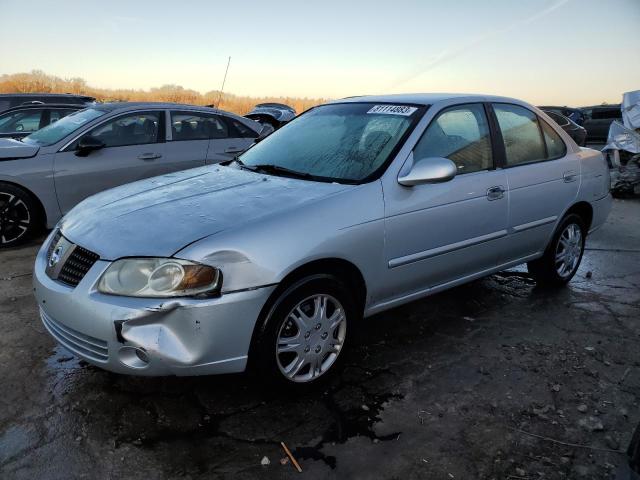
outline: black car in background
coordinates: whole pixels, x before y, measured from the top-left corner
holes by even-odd
[[[0,138],[22,138],[72,113],[84,108],[84,105],[76,104],[29,104],[8,109],[0,114]]]
[[[607,139],[610,125],[615,120],[622,121],[622,113],[620,104],[604,105],[585,107],[581,109],[584,114],[584,121],[582,125],[587,131],[587,141],[591,143],[604,143]]]
[[[576,123],[569,118],[552,110],[548,110],[543,107],[542,110],[564,130],[568,133],[575,142],[580,146],[586,146],[587,130]]]
[[[38,105],[55,103],[60,104],[69,104],[86,106],[95,102],[95,98],[90,96],[70,94],[33,93],[14,93],[10,94],[0,94],[0,113],[10,108],[23,105],[34,104]]]
[[[581,126],[584,120],[584,114],[581,109],[564,106],[540,106],[538,107],[548,113],[549,111],[554,112],[568,118],[575,123]]]

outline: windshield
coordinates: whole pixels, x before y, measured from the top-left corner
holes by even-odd
[[[71,133],[77,130],[87,123],[107,113],[107,110],[100,110],[91,108],[87,108],[66,116],[58,121],[43,128],[22,139],[23,142],[41,146],[49,146],[59,141]]]
[[[412,125],[419,113],[419,108],[407,105],[382,105],[371,103],[350,103],[320,106],[302,115],[266,138],[239,157],[242,163],[249,167],[274,166],[330,181],[360,182],[381,168]]]

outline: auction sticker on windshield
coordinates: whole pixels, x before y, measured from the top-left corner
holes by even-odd
[[[386,114],[408,116],[412,115],[417,109],[417,107],[406,106],[400,105],[374,105],[366,114]]]

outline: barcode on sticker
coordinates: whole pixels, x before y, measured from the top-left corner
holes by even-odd
[[[408,116],[412,115],[417,109],[416,107],[407,106],[399,105],[374,105],[366,114],[386,114]]]

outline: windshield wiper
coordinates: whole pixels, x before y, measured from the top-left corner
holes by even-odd
[[[309,173],[301,172],[284,167],[276,165],[270,164],[261,164],[248,166],[241,163],[241,167],[257,172],[263,172],[269,174],[279,175],[303,179],[314,180],[319,178]]]

